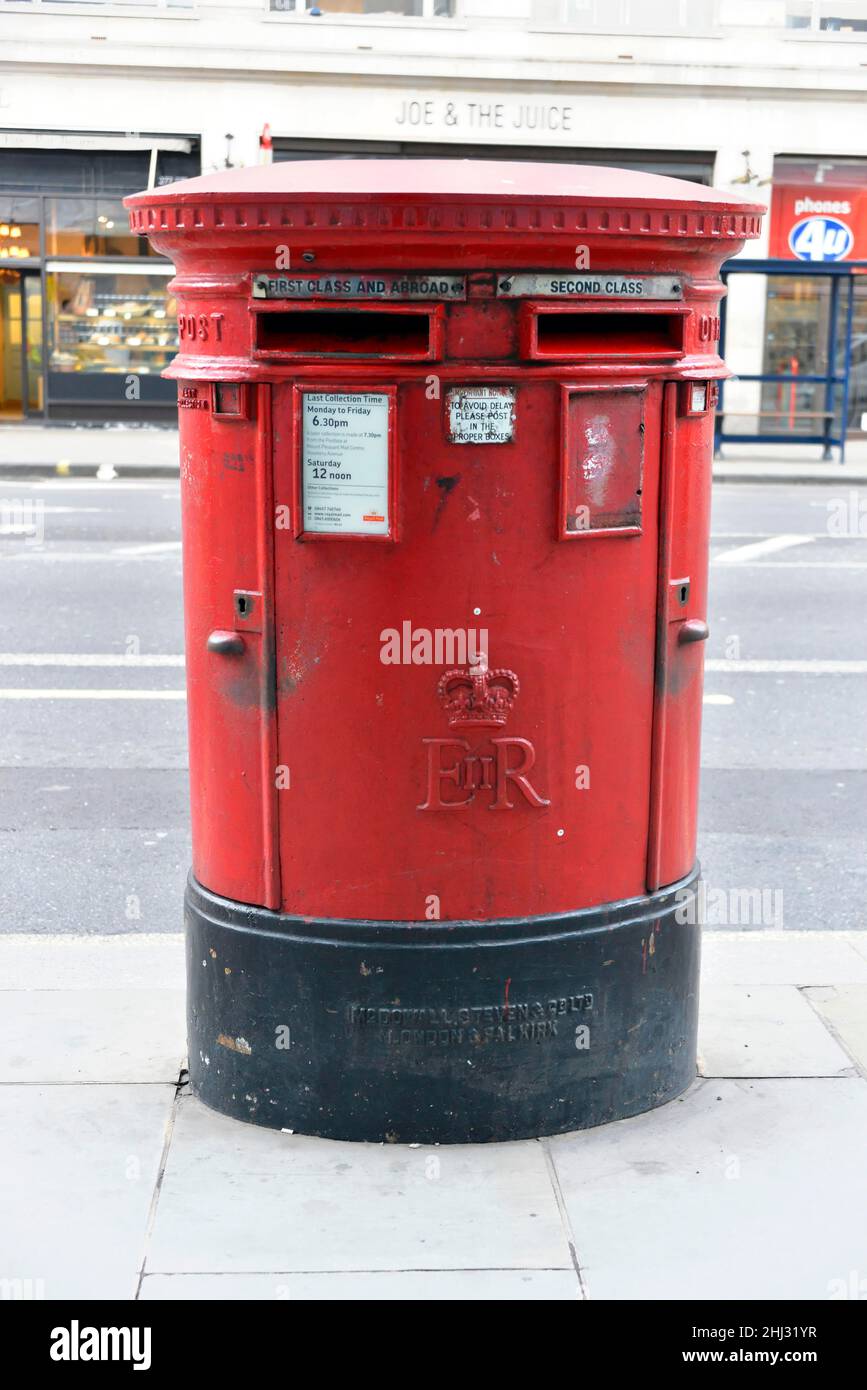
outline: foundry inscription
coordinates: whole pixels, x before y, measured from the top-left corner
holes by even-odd
[[[585,991],[555,998],[504,1002],[498,1004],[430,1005],[409,1006],[396,1004],[376,1006],[352,1004],[347,1007],[348,1031],[371,1034],[388,1046],[418,1046],[434,1048],[467,1045],[536,1042],[558,1037],[575,1015],[584,1016],[593,1010],[593,994]]]

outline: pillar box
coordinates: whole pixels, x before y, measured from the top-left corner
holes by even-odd
[[[698,964],[696,824],[714,403],[725,368],[718,354],[722,263],[758,234],[762,208],[731,194],[668,178],[594,167],[473,161],[292,162],[209,175],[126,198],[132,227],[175,263],[180,351],[166,374],[178,381],[193,854],[186,904],[191,1085],[208,1106],[252,1123],[343,1139],[410,1142],[498,1140],[566,1131],[631,1115],[678,1096],[695,1075]]]

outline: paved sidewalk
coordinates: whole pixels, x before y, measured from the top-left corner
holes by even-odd
[[[847,444],[845,463],[841,465],[836,448],[831,460],[822,460],[820,448],[813,446],[763,446],[725,445],[720,457],[715,458],[713,474],[715,482],[755,482],[824,483],[836,486],[867,482],[867,439],[856,439]]]
[[[112,425],[95,427],[52,425],[20,425],[0,424],[0,477],[12,478],[78,475],[94,476],[99,470],[104,476],[112,470],[119,476],[172,476],[179,474],[178,433],[175,427]]]
[[[178,475],[179,467],[177,430],[172,427],[113,425],[102,427],[0,424],[0,477],[13,478],[76,475],[94,476],[99,470],[103,476],[151,476]],[[815,446],[726,446],[723,457],[715,461],[714,476],[717,481],[828,483],[835,486],[867,482],[867,439],[849,442],[846,465],[840,466],[835,449],[833,461],[821,461],[821,450]]]
[[[0,1154],[0,1277],[22,1296],[167,1299],[735,1299],[864,1297],[867,1289],[867,1209],[864,1155],[867,1121],[867,933],[711,932],[705,936],[700,1075],[686,1096],[660,1110],[603,1128],[541,1141],[460,1147],[352,1145],[257,1129],[210,1113],[177,1085],[183,1062],[183,947],[179,935],[98,938],[11,936],[0,939]]]

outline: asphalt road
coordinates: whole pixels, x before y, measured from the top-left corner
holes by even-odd
[[[0,654],[0,833],[3,843],[0,930],[15,932],[120,933],[180,930],[183,885],[189,860],[178,484],[174,481],[68,480],[0,482],[0,573],[4,579]],[[721,484],[715,494],[699,848],[708,888],[709,925],[819,929],[867,928],[867,492],[843,482],[836,486]],[[100,665],[79,664],[85,654],[102,656]],[[755,894],[766,894],[759,916]]]

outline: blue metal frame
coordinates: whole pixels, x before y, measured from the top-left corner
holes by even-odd
[[[824,384],[825,422],[821,433],[812,435],[787,433],[735,434],[725,430],[724,383],[720,382],[720,396],[715,425],[715,450],[725,443],[787,443],[820,444],[823,448],[823,459],[830,459],[832,446],[839,448],[841,465],[845,460],[846,427],[848,411],[854,302],[854,272],[867,271],[867,261],[814,263],[796,260],[770,259],[737,259],[726,262],[722,269],[723,282],[727,284],[728,276],[733,273],[755,273],[768,275],[829,276],[831,293],[826,351],[827,372],[823,374],[739,374],[735,379],[763,383]],[[842,370],[835,369],[838,352],[837,329],[841,288],[847,293],[845,333]],[[720,312],[720,354],[725,358],[726,320],[726,301],[724,297]],[[833,407],[836,386],[842,386],[839,414]]]

